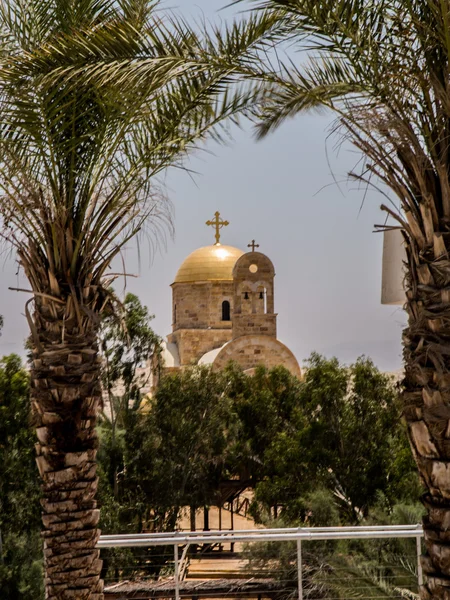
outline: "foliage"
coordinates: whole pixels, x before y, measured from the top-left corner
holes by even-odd
[[[102,381],[104,390],[110,403],[120,385],[120,396],[123,401],[125,411],[130,404],[139,405],[141,400],[140,390],[148,384],[148,380],[137,377],[137,371],[139,367],[147,366],[147,361],[158,356],[160,352],[160,338],[155,334],[150,325],[154,316],[149,314],[148,308],[142,305],[137,296],[128,292],[123,303],[123,315],[107,315],[103,320],[100,332],[101,347],[104,361],[104,367]]]
[[[304,593],[315,598],[334,598],[339,599],[375,597],[417,599],[417,563],[415,539],[375,539],[371,540],[307,541],[302,542],[303,572]],[[249,561],[249,572],[255,575],[263,569],[277,579],[283,581],[288,596],[295,597],[297,582],[296,544],[273,542],[261,543],[249,544],[245,549],[245,554]],[[378,501],[361,524],[365,525],[408,524],[418,524],[423,513],[423,508],[418,504],[413,505],[397,504],[389,508],[381,494]],[[308,497],[309,505],[317,519],[312,525],[316,526],[337,525],[339,520],[328,521],[334,501],[330,492],[319,489]],[[266,523],[271,527],[285,526],[289,523],[278,520]]]
[[[124,472],[125,433],[128,421],[135,419],[135,413],[141,404],[141,389],[149,385],[150,376],[149,361],[153,361],[156,368],[160,352],[160,340],[149,325],[153,318],[135,295],[128,293],[125,298],[121,318],[114,314],[108,315],[103,319],[100,334],[100,339],[103,363],[102,372],[102,381],[106,404],[101,415],[99,433],[102,440],[99,459],[105,474],[108,478],[116,499],[119,493],[119,474]]]
[[[17,248],[20,260],[35,292],[72,297],[74,302],[81,302],[80,291],[75,284],[83,281],[97,287],[117,276],[107,274],[113,259],[119,254],[125,243],[145,226],[158,236],[170,222],[170,205],[154,177],[170,165],[180,166],[182,159],[215,124],[236,109],[240,97],[224,91],[227,75],[207,66],[201,38],[186,22],[161,12],[158,2],[150,0],[129,0],[122,2],[87,0],[79,11],[78,3],[29,1],[26,5],[9,0],[3,3],[0,12],[0,29],[2,33],[1,72],[0,78],[2,122],[0,137],[0,213],[3,219],[3,236]],[[99,297],[94,311],[104,309],[104,298]]]
[[[317,576],[333,590],[338,598],[382,595],[388,598],[417,598],[417,563],[415,539],[373,539],[375,540],[343,541],[327,547],[327,553],[321,552],[318,557],[326,566]],[[423,508],[418,504],[396,504],[388,508],[385,498],[380,494],[376,504],[372,507],[364,524],[369,525],[385,525],[414,524],[419,523],[423,514]]]
[[[223,374],[215,372],[207,367],[196,367],[163,377],[155,394],[150,403],[147,414],[137,427],[131,440],[129,480],[135,488],[141,489],[147,498],[151,507],[152,528],[158,529],[162,526],[174,527],[182,507],[188,506],[195,508],[214,504],[217,498],[219,484],[225,473],[228,448],[233,439],[235,425],[230,403],[224,392],[226,381]]]
[[[183,506],[199,507],[216,503],[218,487],[224,472],[227,446],[233,427],[233,420],[227,399],[223,397],[224,379],[220,373],[214,373],[208,368],[196,368],[163,377],[155,394],[140,407],[137,402],[124,412],[116,442],[120,465],[118,493],[114,494],[114,485],[111,473],[111,440],[107,433],[111,424],[105,421],[100,427],[103,431],[99,456],[101,478],[102,524],[104,532],[141,532],[144,528],[156,531],[174,530]],[[124,552],[115,550],[104,553],[104,577],[109,580],[116,580],[125,568],[128,577],[133,573],[157,578],[162,568],[167,568],[173,557],[173,549],[158,547],[148,549],[145,566],[140,559],[141,549]]]
[[[404,450],[407,446],[406,436],[400,421],[400,409],[397,390],[388,376],[381,373],[369,359],[361,358],[348,368],[341,367],[335,359],[327,360],[313,353],[310,359],[302,393],[302,402],[305,408],[307,420],[311,423],[311,442],[314,446],[314,450],[319,461],[331,480],[330,484],[350,520],[357,520],[358,514],[367,515],[369,506],[374,504],[378,493],[382,492],[393,500],[398,497],[397,487],[404,476],[415,472],[415,467],[410,456],[407,465],[404,460]],[[396,464],[399,451],[404,470],[400,473]]]
[[[141,531],[144,500],[138,491],[132,495],[126,481],[127,473],[127,435],[132,436],[137,414],[141,401],[141,389],[149,384],[149,360],[159,356],[160,341],[150,325],[153,318],[135,295],[128,293],[124,300],[121,318],[115,314],[110,314],[104,317],[100,331],[100,342],[102,354],[102,380],[104,396],[104,405],[98,427],[100,442],[98,457],[100,482],[99,489],[99,498],[101,505],[101,528],[104,533],[120,533]],[[110,549],[103,552],[103,564],[102,577],[106,581],[117,580],[120,569],[137,570],[139,561],[133,557],[137,553],[135,549]]]
[[[3,600],[37,600],[43,597],[43,586],[40,529],[40,508],[39,503],[40,491],[37,471],[34,458],[34,445],[35,437],[30,424],[29,378],[22,366],[20,358],[14,354],[0,359],[0,586]]]
[[[254,386],[244,401],[241,396],[237,402],[237,412],[248,426],[257,428],[261,419],[262,436],[255,428],[256,443],[251,448],[253,457],[257,456],[256,500],[268,507],[278,506],[289,520],[300,518],[314,522],[315,517],[308,508],[307,495],[317,494],[320,488],[327,489],[334,494],[333,506],[339,509],[340,518],[345,522],[356,522],[368,513],[369,507],[374,505],[380,492],[393,504],[400,497],[413,496],[418,488],[414,465],[408,451],[406,437],[400,418],[397,391],[389,377],[380,373],[370,360],[362,358],[348,368],[340,365],[336,359],[328,359],[312,353],[303,382],[298,382],[285,370],[279,368],[267,373],[262,368],[249,385]],[[245,436],[252,440],[252,430],[245,430]]]
[[[39,600],[44,598],[43,579],[42,544],[39,528],[35,526],[33,530],[25,531],[21,529],[20,522],[16,524],[17,532],[6,531],[2,540],[3,546],[3,561],[0,565],[0,587],[3,600]]]
[[[276,367],[270,370],[262,366],[257,367],[253,376],[247,376],[237,366],[230,364],[225,372],[228,382],[226,393],[231,399],[239,422],[238,434],[235,447],[237,466],[255,483],[267,474],[265,462],[267,449],[273,444],[281,432],[293,429],[297,417],[301,420],[299,398],[301,385],[299,380],[283,367]]]
[[[232,364],[219,374],[208,367],[196,367],[163,376],[155,394],[145,405],[145,413],[134,409],[118,438],[121,470],[120,507],[126,523],[134,522],[139,529],[145,521],[148,527],[158,530],[173,528],[182,506],[201,507],[218,502],[220,482],[229,479],[238,479],[256,490],[251,512],[256,518],[263,521],[272,513],[290,521],[319,525],[359,522],[383,498],[387,510],[400,500],[407,501],[417,493],[418,483],[400,416],[396,389],[389,377],[379,372],[370,360],[362,358],[348,368],[313,353],[302,382],[281,366],[270,370],[259,366],[251,377]],[[110,469],[110,443],[103,433],[102,438],[105,450],[100,452],[104,473]],[[109,475],[109,489],[113,491],[113,477]],[[126,509],[126,497],[130,498],[130,509]]]

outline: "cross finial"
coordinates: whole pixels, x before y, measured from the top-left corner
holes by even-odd
[[[252,249],[252,252],[256,251],[255,250],[255,248],[259,248],[259,244],[256,244],[254,238],[250,244],[248,244],[248,247]]]
[[[220,242],[220,229],[225,226],[226,226],[230,225],[228,221],[221,221],[220,219],[220,215],[219,211],[215,211],[215,219],[213,220],[208,220],[206,223],[207,226],[211,226],[215,227],[216,231],[215,236],[216,241],[215,244],[219,244]]]

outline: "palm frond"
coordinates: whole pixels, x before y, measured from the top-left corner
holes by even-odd
[[[181,165],[184,157],[209,135],[220,141],[225,133],[221,125],[225,118],[237,114],[254,101],[258,91],[244,83],[236,84],[229,68],[219,69],[207,63],[212,46],[206,43],[184,22],[157,12],[157,3],[140,0],[127,0],[117,3],[106,0],[87,0],[81,3],[68,3],[63,0],[50,3],[30,2],[26,7],[9,0],[3,4],[0,13],[0,28],[5,40],[0,58],[3,69],[0,79],[0,191],[0,210],[4,225],[3,236],[17,247],[21,262],[37,293],[51,288],[54,295],[75,289],[78,296],[85,285],[99,286],[112,261],[126,242],[145,226],[153,225],[156,231],[170,223],[170,206],[154,178],[169,165]],[[251,43],[259,30],[251,33],[236,52]]]

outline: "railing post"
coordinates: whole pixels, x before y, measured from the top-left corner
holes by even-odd
[[[297,539],[297,559],[298,581],[298,600],[303,600],[303,593],[302,570],[302,554],[301,539]]]
[[[418,569],[418,581],[419,589],[423,584],[423,574],[421,560],[422,549],[421,544],[421,537],[419,534],[416,538],[417,563]]]
[[[179,579],[179,567],[178,548],[178,544],[174,544],[174,564],[175,568],[174,572],[175,592],[175,600],[180,600]]]

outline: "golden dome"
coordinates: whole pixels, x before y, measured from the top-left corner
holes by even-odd
[[[220,281],[232,281],[232,274],[233,268],[238,258],[245,253],[239,249],[231,246],[222,245],[218,244],[202,247],[191,253],[184,261],[177,272],[174,283],[179,283],[209,281],[219,280]]]

